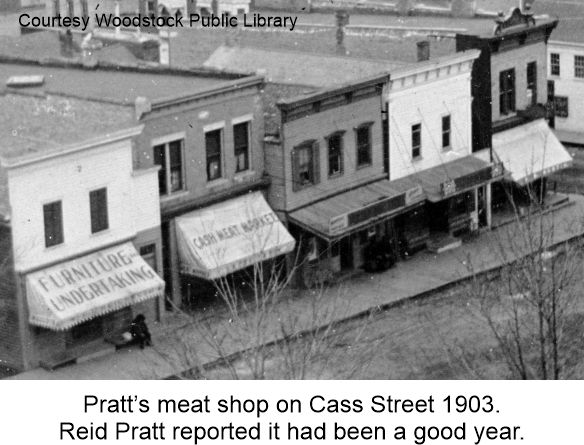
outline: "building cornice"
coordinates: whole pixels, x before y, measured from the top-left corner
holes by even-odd
[[[440,74],[444,68],[467,65],[467,71],[471,72],[472,64],[480,55],[480,50],[468,50],[459,52],[420,63],[409,65],[407,67],[394,70],[391,71],[391,81],[393,81],[437,71],[440,78]],[[455,73],[447,70],[445,77],[449,77],[455,74],[459,74],[460,71]]]
[[[584,42],[573,42],[562,40],[554,40],[550,39],[549,43],[548,41],[548,46],[555,45],[560,46],[573,47],[584,48]]]
[[[225,94],[253,87],[262,87],[264,83],[264,78],[261,76],[252,76],[223,83],[219,85],[189,94],[184,93],[176,96],[159,99],[151,101],[151,111],[155,111],[164,109],[170,107],[182,105],[187,103],[194,102],[209,98],[218,95]]]

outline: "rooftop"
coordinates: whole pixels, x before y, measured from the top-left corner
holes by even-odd
[[[116,132],[136,126],[133,107],[122,106],[53,95],[36,95],[13,93],[6,93],[0,96],[0,158],[7,160],[14,160],[18,158],[27,158],[38,154],[56,152],[66,146],[103,137]],[[0,217],[9,215],[8,196],[4,169],[0,167]]]
[[[133,105],[136,98],[141,96],[153,101],[178,97],[176,96],[195,94],[228,83],[234,76],[213,72],[194,72],[172,71],[162,68],[137,69],[106,65],[91,66],[87,67],[80,64],[72,65],[47,65],[31,63],[0,63],[0,89],[5,88],[6,82],[11,76],[38,75],[44,76],[44,85],[34,88],[26,88],[30,92],[60,95],[64,95],[80,99],[92,100],[121,105]]]
[[[394,68],[403,66],[403,63],[394,63],[387,61],[376,61],[344,57],[284,51],[279,51],[242,47],[234,47],[220,46],[204,64],[205,67],[235,71],[243,73],[250,72],[265,76],[266,81],[282,84],[291,84],[318,87],[327,87],[343,84],[386,72]]]
[[[0,40],[0,56],[11,57],[23,61],[38,61],[44,59],[57,59],[61,58],[74,61],[80,61],[83,59],[81,52],[82,35],[78,34],[72,35],[72,47],[67,51],[57,32],[51,31],[42,31],[16,36],[5,37]],[[105,46],[92,52],[94,59],[103,62],[115,64],[117,63],[126,65],[141,63],[122,43]]]
[[[258,50],[279,51],[339,57],[336,41],[336,32],[335,28],[311,29],[298,27],[293,31],[265,31],[236,29],[209,29],[187,28],[178,30],[175,38],[171,39],[171,62],[173,66],[200,67],[220,46],[254,48]],[[381,63],[397,64],[415,62],[417,57],[416,42],[428,38],[425,33],[400,33],[390,35],[376,32],[356,31],[348,31],[345,40],[346,56]],[[455,51],[455,43],[453,38],[431,38],[431,55],[441,56]],[[305,20],[303,15],[299,20]]]

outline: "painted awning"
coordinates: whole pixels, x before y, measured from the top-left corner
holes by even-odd
[[[574,160],[551,130],[545,120],[541,119],[493,135],[493,149],[495,154],[503,164],[510,175],[512,180],[520,185],[525,185],[537,179],[548,175],[559,170],[570,166]]]
[[[470,155],[467,155],[456,160],[442,163],[436,166],[411,175],[422,187],[429,201],[434,202],[438,202],[455,195],[502,177],[503,170],[501,165],[489,163]]]
[[[30,324],[54,330],[65,330],[91,319],[145,300],[161,296],[164,292],[164,282],[142,258],[131,243],[127,243],[106,249],[29,274],[26,280]]]
[[[206,279],[216,279],[259,262],[290,252],[294,249],[295,241],[265,200],[261,192],[255,192],[195,211],[177,218],[176,223],[177,242],[181,261],[181,272]]]
[[[382,219],[398,213],[405,208],[425,200],[425,196],[419,184],[409,178],[403,178],[393,181],[383,180],[364,185],[320,201],[292,212],[289,216],[290,220],[304,229],[325,239],[332,240],[368,226],[377,222]]]

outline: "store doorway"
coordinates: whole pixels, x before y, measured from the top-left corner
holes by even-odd
[[[353,268],[353,258],[352,239],[351,235],[346,237],[342,238],[340,242],[340,260],[341,270],[347,270]]]

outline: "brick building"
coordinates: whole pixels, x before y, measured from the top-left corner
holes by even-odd
[[[85,100],[57,94],[39,94],[44,78],[21,78],[9,75],[2,65],[0,72],[3,82],[9,81],[6,94],[0,99],[0,113],[3,121],[0,148],[0,274],[0,324],[1,328],[0,359],[3,365],[20,370],[43,365],[48,367],[114,349],[104,340],[128,329],[131,319],[139,312],[151,320],[159,320],[164,306],[164,283],[157,273],[161,268],[161,244],[156,167],[137,168],[133,165],[132,140],[143,128],[134,121],[133,110],[117,105]]]
[[[550,129],[545,119],[550,117],[549,95],[547,79],[547,43],[558,21],[547,17],[536,18],[533,14],[517,9],[511,11],[509,15],[497,19],[494,30],[490,29],[471,35],[456,35],[457,50],[479,49],[482,53],[474,66],[472,75],[473,113],[473,152],[483,159],[501,160],[507,172],[506,181],[494,185],[493,192],[493,204],[496,209],[504,210],[507,200],[507,185],[520,206],[535,200],[539,201],[545,196],[547,175],[571,164],[572,159]]]

